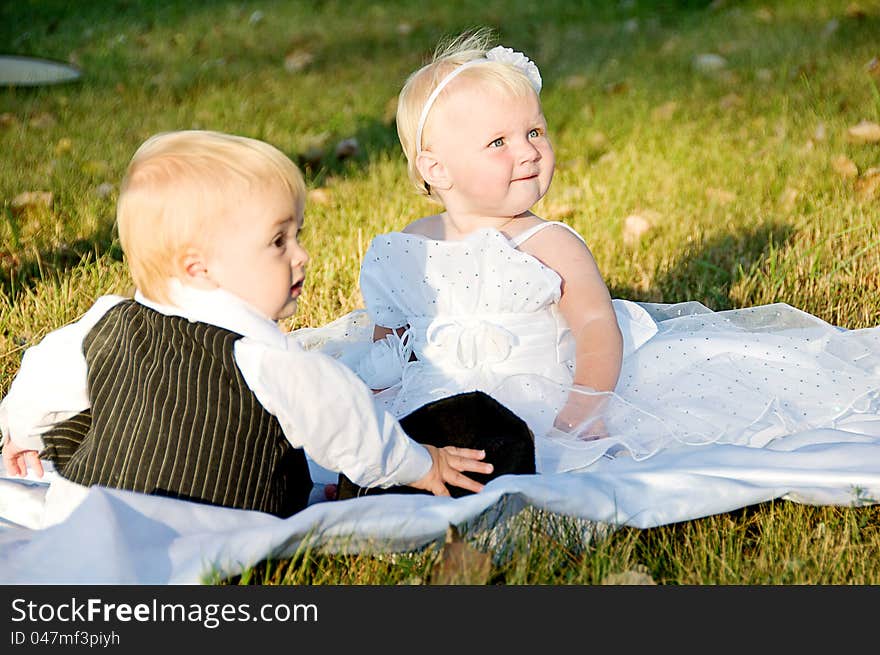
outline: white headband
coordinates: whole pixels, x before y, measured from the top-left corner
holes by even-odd
[[[542,86],[542,80],[537,66],[524,54],[502,46],[496,46],[485,54],[484,58],[473,59],[457,67],[444,78],[440,82],[429,96],[424,105],[419,119],[416,136],[416,154],[420,154],[422,150],[422,134],[430,109],[443,89],[459,74],[465,69],[492,61],[511,65],[518,69],[526,76],[536,93],[540,93]]]

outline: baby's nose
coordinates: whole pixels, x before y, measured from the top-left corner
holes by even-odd
[[[521,154],[521,161],[526,162],[537,161],[541,159],[541,154],[538,148],[530,142],[526,141],[523,146]]]
[[[292,252],[291,261],[291,267],[296,268],[305,266],[309,262],[309,257],[308,253],[304,247],[298,244]]]

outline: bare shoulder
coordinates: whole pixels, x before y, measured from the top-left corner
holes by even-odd
[[[521,245],[520,249],[536,256],[545,255],[552,259],[566,259],[579,256],[592,259],[592,254],[584,239],[574,229],[558,223],[539,219],[546,226],[538,231]]]
[[[434,239],[442,238],[443,227],[442,223],[441,214],[424,217],[413,222],[406,226],[402,231],[403,233],[420,235]]]

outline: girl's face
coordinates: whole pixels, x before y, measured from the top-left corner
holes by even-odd
[[[473,80],[456,80],[448,97],[435,110],[426,140],[426,148],[443,163],[450,187],[437,189],[448,211],[486,217],[515,217],[527,211],[544,196],[550,184],[554,170],[555,158],[547,133],[547,125],[537,96],[532,93],[521,96],[483,85]]]
[[[274,321],[294,315],[303,285],[308,255],[297,239],[303,220],[289,191],[276,184],[230,208],[232,215],[215,236],[206,262],[208,276],[215,285],[238,296]]]

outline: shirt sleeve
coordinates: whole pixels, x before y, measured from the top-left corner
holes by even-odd
[[[27,349],[23,356],[20,367],[6,395],[0,403],[0,433],[24,449],[42,450],[43,446],[41,435],[52,426],[90,407],[88,396],[87,369],[82,349],[83,341],[88,333],[107,311],[125,298],[121,296],[103,296],[78,320],[49,333],[38,344]]]
[[[366,309],[376,325],[394,329],[402,327],[407,323],[406,313],[398,301],[398,295],[394,291],[401,280],[392,280],[393,275],[400,275],[400,271],[393,264],[395,257],[391,239],[381,235],[374,238],[364,257],[359,277],[359,285]]]
[[[304,351],[293,343],[288,350],[278,350],[244,337],[235,343],[235,359],[247,383],[265,409],[277,418],[288,441],[295,447],[304,449],[314,462],[327,469],[342,472],[355,483],[365,487],[408,484],[425,477],[433,463],[426,448],[411,439],[392,415],[376,406],[369,390],[350,369],[324,354]]]

